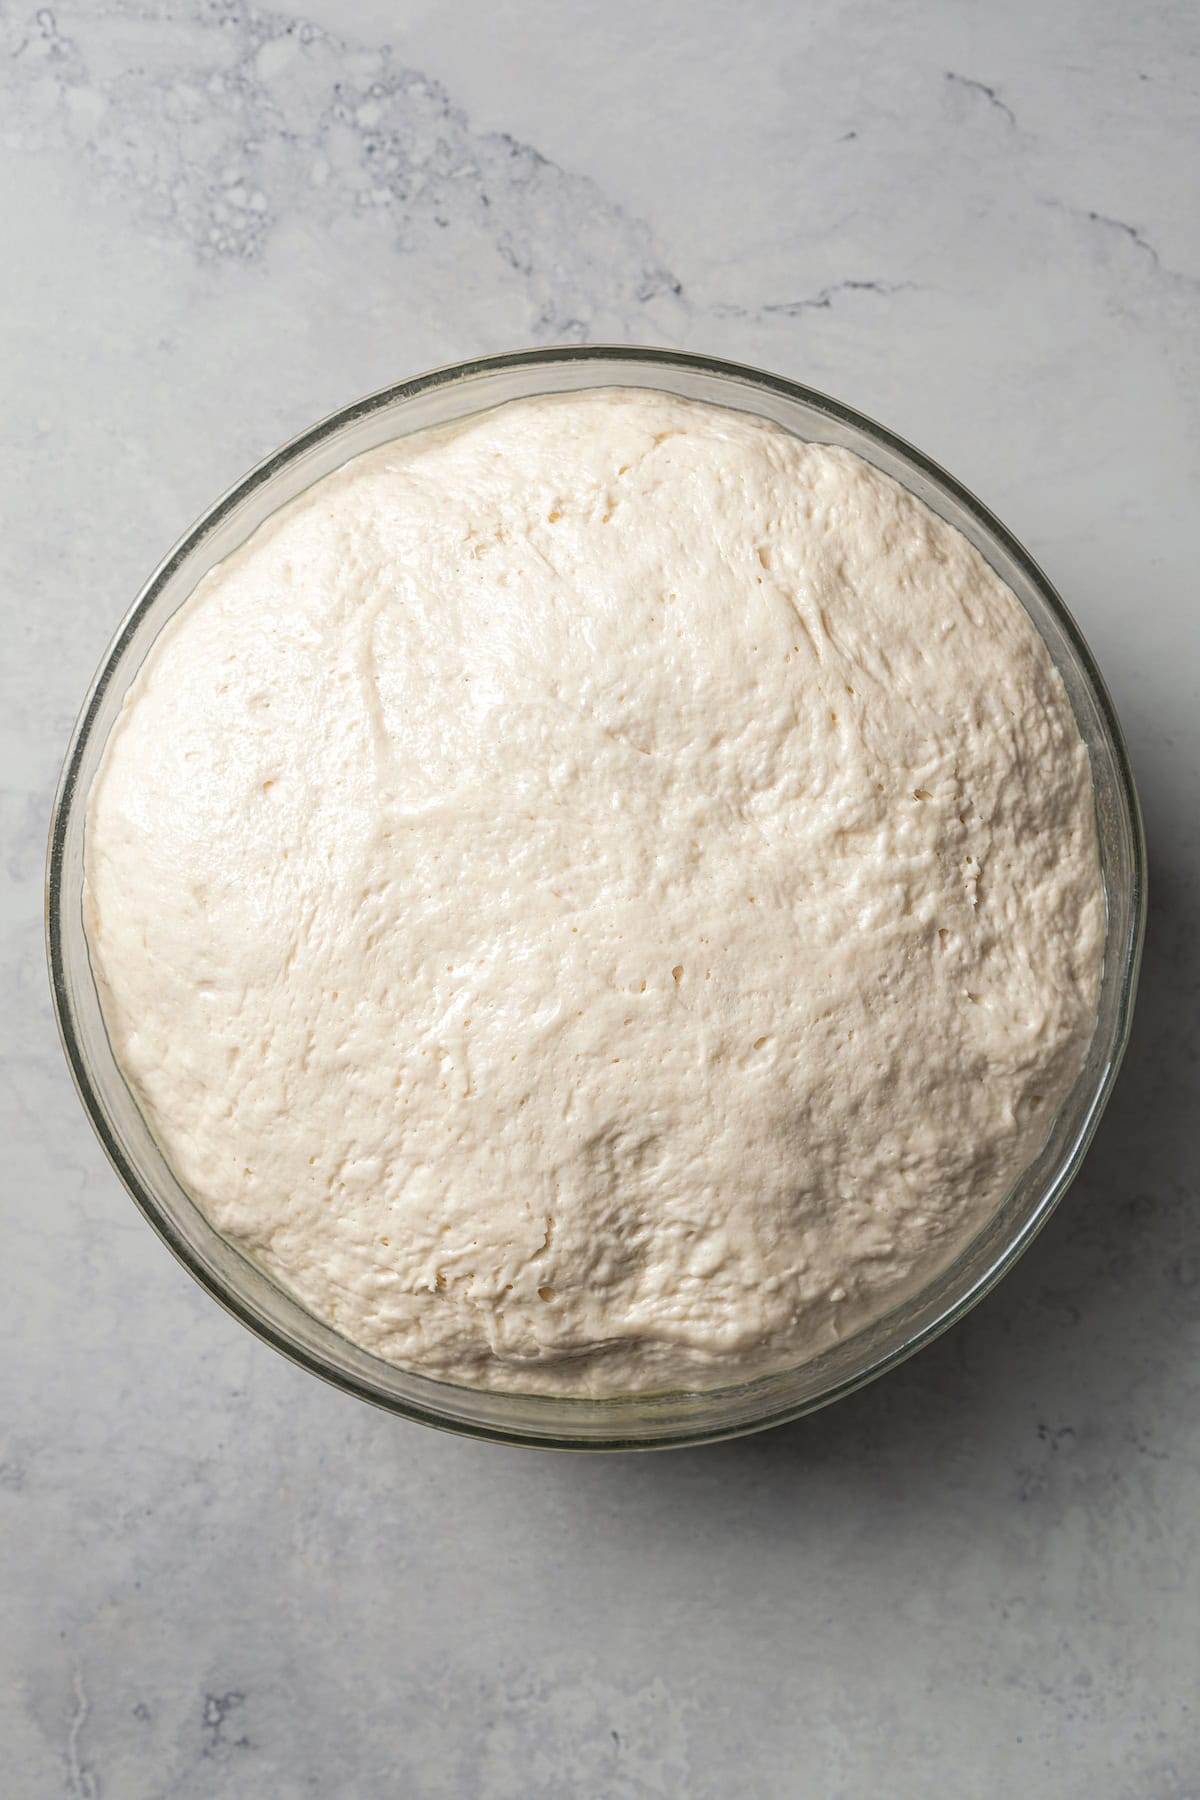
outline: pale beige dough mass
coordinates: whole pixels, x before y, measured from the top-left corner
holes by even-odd
[[[511,404],[447,431],[388,443],[313,486],[212,572],[162,634],[132,687],[89,799],[86,924],[114,1051],[175,1171],[213,1223],[323,1320],[380,1357],[455,1382],[569,1394],[720,1385],[805,1359],[899,1302],[953,1258],[1011,1190],[1080,1069],[1093,1028],[1105,921],[1088,761],[1064,689],[1024,611],[963,538],[869,464],[742,415],[645,391],[609,390]]]

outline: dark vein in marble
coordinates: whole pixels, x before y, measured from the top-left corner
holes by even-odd
[[[1158,251],[1134,224],[1096,210],[1076,207],[1057,199],[1044,199],[1041,204],[1050,209],[1061,212],[1078,221],[1121,235],[1139,252],[1147,258],[1154,269],[1186,281],[1193,281],[1192,277],[1165,267]]]
[[[757,306],[718,302],[708,309],[714,316],[758,320],[774,317],[796,317],[809,312],[833,311],[840,296],[861,293],[885,297],[906,291],[917,291],[918,283],[848,278],[824,286],[811,295],[785,301],[770,302]]]
[[[1089,222],[1123,233],[1136,248],[1148,256],[1156,267],[1161,267],[1161,260],[1157,251],[1142,235],[1136,227],[1122,220],[1088,209],[1083,215]]]
[[[968,91],[977,93],[983,96],[991,106],[1003,115],[1011,126],[1015,127],[1017,122],[1013,110],[1000,96],[995,88],[977,79],[966,76],[954,71],[947,70],[944,77],[946,81]]]
[[[809,310],[831,310],[838,296],[845,293],[864,292],[887,296],[913,288],[915,284],[908,282],[891,282],[878,280],[846,279],[829,285],[819,290],[815,295],[785,302],[767,303],[760,309],[763,314],[772,315],[794,316]]]

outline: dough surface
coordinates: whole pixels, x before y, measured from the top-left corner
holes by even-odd
[[[399,440],[352,462],[290,504],[209,575],[156,641],[112,733],[88,804],[86,928],[114,1051],[171,1165],[213,1223],[316,1314],[372,1353],[440,1379],[509,1389],[584,1394],[723,1385],[806,1359],[920,1288],[967,1244],[1035,1155],[1082,1064],[1094,1024],[1105,923],[1089,765],[1064,688],[1025,612],[963,538],[866,462],[734,412],[630,389],[513,403],[447,431]]]

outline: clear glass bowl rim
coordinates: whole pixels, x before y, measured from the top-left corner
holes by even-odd
[[[1141,812],[1125,740],[1104,680],[1078,625],[1036,562],[994,514],[949,473],[899,435],[830,396],[754,366],[661,347],[606,344],[524,349],[452,363],[373,392],[331,413],[268,455],[220,497],[178,541],[145,584],[112,638],[90,686],[71,735],[52,809],[46,867],[45,925],[48,967],[55,1015],[70,1073],[91,1126],[121,1182],[153,1229],[198,1283],[239,1321],[287,1358],[347,1393],[414,1421],[483,1440],[558,1450],[605,1451],[681,1447],[723,1440],[783,1424],[850,1394],[906,1360],[963,1317],[1012,1267],[1050,1216],[1078,1172],[1114,1085],[1131,1027],[1146,916],[1147,868]],[[1055,620],[1100,717],[1117,778],[1116,793],[1130,852],[1129,926],[1120,945],[1119,993],[1100,1077],[1088,1097],[1085,1117],[1028,1215],[985,1269],[917,1329],[904,1332],[830,1385],[790,1402],[754,1405],[755,1390],[812,1364],[732,1388],[672,1396],[702,1414],[704,1400],[746,1394],[745,1414],[709,1425],[696,1416],[654,1429],[630,1429],[621,1412],[645,1396],[592,1399],[519,1395],[523,1407],[589,1415],[589,1428],[578,1436],[559,1420],[542,1428],[479,1421],[455,1409],[478,1391],[411,1375],[405,1377],[429,1393],[428,1403],[390,1392],[384,1384],[391,1366],[371,1358],[381,1372],[378,1384],[342,1370],[255,1308],[235,1282],[219,1279],[185,1240],[168,1207],[141,1176],[111,1129],[76,1022],[67,966],[63,863],[69,823],[88,798],[79,773],[99,709],[134,635],[181,565],[236,509],[309,451],[370,414],[496,373],[573,369],[598,363],[712,378],[799,405],[864,438],[900,462],[963,512],[1006,553]],[[286,1308],[305,1310],[280,1288]],[[493,1394],[499,1410],[515,1396]],[[1110,928],[1105,954],[1114,949]]]

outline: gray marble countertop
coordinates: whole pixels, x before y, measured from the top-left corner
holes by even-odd
[[[1200,22],[1190,6],[1115,0],[1012,3],[556,0],[312,0],[304,17],[227,0],[78,0],[41,9],[0,4],[4,374],[2,999],[5,1307],[0,1460],[0,1731],[3,1795],[120,1800],[311,1796],[831,1796],[1163,1800],[1200,1796],[1200,1293],[1199,1132],[1200,620],[1195,543],[1200,451]],[[161,553],[221,488],[280,440],[352,396],[462,354],[584,338],[669,343],[763,364],[835,393],[910,437],[976,489],[1032,549],[1068,598],[1107,673],[1130,740],[1147,816],[1154,894],[1139,1019],[1125,1074],[1083,1176],[1024,1263],[967,1322],[878,1386],[805,1423],[739,1444],[655,1458],[559,1459],[458,1441],[376,1414],[294,1369],[213,1306],[147,1231],[104,1161],[72,1093],[50,1019],[41,940],[43,842],[50,796],[77,703],[117,620]]]

